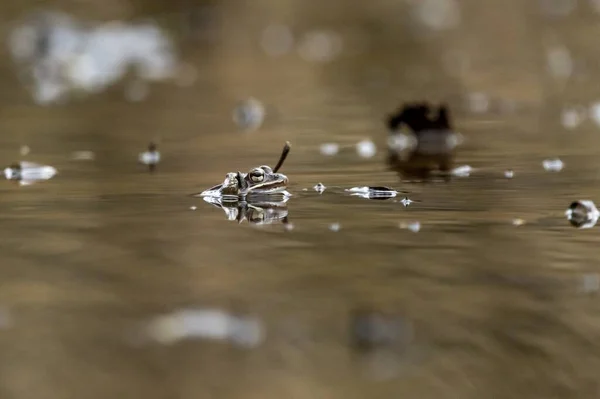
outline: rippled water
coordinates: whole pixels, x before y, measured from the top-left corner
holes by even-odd
[[[514,52],[499,45],[497,52],[480,48],[471,55],[480,62],[471,73],[454,78],[444,72],[437,51],[458,48],[462,35],[422,42],[405,33],[394,54],[390,49],[393,33],[366,54],[344,55],[332,64],[311,64],[292,54],[275,60],[264,56],[256,43],[269,18],[261,25],[254,19],[231,30],[243,18],[244,8],[222,19],[223,36],[216,46],[183,42],[183,58],[198,68],[198,79],[190,88],[156,83],[143,103],[126,102],[122,83],[90,99],[48,108],[34,106],[27,92],[16,84],[10,65],[4,65],[0,157],[6,164],[22,159],[55,166],[59,174],[52,180],[24,188],[6,181],[0,189],[0,304],[5,311],[0,318],[0,389],[2,397],[99,398],[113,397],[184,398],[292,397],[297,398],[432,397],[597,397],[596,367],[599,359],[596,288],[582,282],[596,271],[596,229],[575,230],[565,220],[564,211],[574,199],[599,199],[600,148],[597,128],[590,119],[571,132],[559,124],[563,100],[542,77],[545,63],[520,55],[540,51],[532,38]],[[475,167],[471,176],[446,183],[408,184],[384,167],[384,116],[405,101],[427,98],[449,100],[456,127],[467,139],[457,155],[456,164]],[[261,227],[226,220],[224,212],[191,195],[223,181],[226,173],[275,162],[286,139],[293,147],[282,170],[290,179],[288,208],[292,231],[279,224]],[[265,324],[266,342],[254,349],[236,349],[227,344],[189,340],[168,346],[138,341],[134,332],[142,321],[185,307],[235,308],[258,317]],[[414,325],[414,339],[403,353],[392,353],[393,366],[352,355],[347,322],[350,309],[365,303],[399,312]],[[264,102],[267,116],[260,130],[241,133],[230,118],[236,102],[250,95]],[[386,186],[406,191],[415,202],[406,207],[395,201],[372,201],[347,195],[342,189],[364,185]],[[156,141],[163,157],[154,175],[135,162],[149,141]],[[494,107],[481,115],[468,112],[465,99],[474,89],[491,93]],[[564,103],[588,105],[595,93],[582,87],[567,92]],[[354,145],[370,137],[380,150],[371,160],[358,157]],[[530,37],[511,26],[482,29],[483,38],[507,30],[519,38]],[[545,172],[541,161],[556,157],[566,165],[560,173]],[[339,155],[320,155],[321,143],[340,143]],[[73,161],[72,152],[93,150],[94,161]],[[502,99],[517,101],[515,113],[497,111]],[[541,32],[549,28],[531,16],[531,24],[515,25]],[[316,19],[309,11],[298,16],[298,27]],[[399,227],[412,221],[421,222],[419,233]],[[495,63],[514,61],[503,73],[489,67]],[[321,195],[311,188],[320,181],[328,188]],[[18,156],[22,144],[31,147],[28,156]],[[392,378],[383,379],[381,369],[393,370]],[[463,36],[481,29],[467,24]],[[505,169],[514,169],[513,179],[504,178]],[[572,24],[558,32],[579,32]]]

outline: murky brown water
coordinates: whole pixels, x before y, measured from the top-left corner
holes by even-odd
[[[340,0],[324,10],[289,0],[276,6],[266,1],[223,5],[216,43],[182,41],[182,57],[197,67],[200,79],[191,87],[155,84],[147,101],[131,104],[122,97],[123,84],[95,97],[60,107],[38,108],[16,81],[9,61],[3,63],[0,159],[7,163],[17,159],[21,144],[32,147],[25,159],[53,165],[60,171],[53,180],[26,188],[6,183],[0,189],[0,304],[10,311],[12,326],[0,331],[0,398],[267,398],[386,398],[408,396],[419,398],[595,398],[600,394],[596,371],[599,365],[600,307],[597,296],[580,292],[583,274],[596,272],[597,230],[574,230],[564,218],[564,210],[574,198],[599,199],[600,143],[597,127],[589,120],[571,132],[559,124],[562,104],[588,104],[595,99],[597,16],[585,16],[583,10],[554,22],[542,18],[533,4],[463,1],[463,21],[457,30],[424,38],[406,27],[401,6],[382,1],[345,7]],[[467,139],[456,160],[479,169],[471,177],[438,184],[408,184],[384,169],[384,116],[404,101],[415,99],[449,99],[457,127]],[[282,171],[291,179],[289,209],[292,232],[277,224],[260,229],[226,220],[224,212],[188,195],[221,182],[226,172],[275,162],[284,141],[292,142],[292,151]],[[268,334],[263,346],[245,351],[224,344],[190,340],[171,346],[133,344],[127,336],[135,324],[156,315],[189,306],[226,308],[233,305],[262,318]],[[365,361],[353,357],[347,345],[347,318],[349,309],[364,302],[398,311],[414,323],[414,340],[395,378],[381,382],[368,377]],[[347,37],[353,32],[370,38],[368,49],[360,53],[348,38],[343,54],[331,64],[311,64],[292,54],[274,60],[265,56],[257,43],[261,30],[270,22],[291,23],[299,34],[312,27],[331,27]],[[586,68],[582,77],[559,84],[547,77],[543,43],[550,36],[568,45]],[[342,195],[336,188],[319,195],[310,189],[319,181],[328,186],[385,185],[409,191],[415,202],[406,208],[395,202],[366,200]],[[64,1],[65,9],[106,19],[172,12],[168,7],[74,2]],[[243,134],[231,122],[231,111],[237,100],[252,95],[267,104],[268,117],[259,131]],[[148,141],[156,139],[164,159],[153,176],[135,162]],[[463,97],[471,91],[484,91],[494,98],[491,111],[476,116],[465,109]],[[449,75],[441,60],[456,50],[471,57],[469,68]],[[357,157],[353,144],[370,136],[381,151],[368,161]],[[543,158],[560,157],[567,165],[561,173],[546,173],[541,166]],[[341,153],[333,158],[320,155],[320,143],[340,142]],[[74,162],[69,155],[76,150],[94,150],[96,161]],[[502,99],[518,101],[516,113],[504,114],[497,109]],[[19,15],[30,5],[6,6],[6,21]],[[398,228],[400,222],[420,221],[418,234]],[[512,181],[502,177],[508,167],[516,172]],[[516,217],[527,221],[522,227],[511,224]],[[333,222],[341,224],[338,233],[328,229]]]

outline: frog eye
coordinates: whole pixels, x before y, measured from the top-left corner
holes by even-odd
[[[255,169],[253,169],[249,174],[250,180],[255,183],[262,182],[264,179],[264,175],[265,173],[263,169],[257,168]]]

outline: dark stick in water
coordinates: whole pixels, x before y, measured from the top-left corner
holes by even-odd
[[[290,144],[287,140],[282,151],[282,153],[278,162],[274,168],[273,171],[275,174],[280,169],[284,162],[291,148]]]

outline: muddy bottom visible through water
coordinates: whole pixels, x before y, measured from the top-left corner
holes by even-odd
[[[187,60],[198,67],[198,80],[191,87],[155,84],[145,102],[127,103],[119,85],[89,98],[51,107],[35,106],[6,68],[4,82],[15,96],[5,97],[0,124],[0,157],[6,165],[20,159],[55,166],[59,173],[49,181],[21,187],[6,180],[0,189],[0,354],[0,398],[372,398],[412,397],[419,398],[592,398],[598,395],[600,308],[596,284],[597,229],[575,230],[563,215],[572,200],[598,198],[599,167],[598,132],[591,122],[565,134],[556,115],[549,117],[557,99],[533,102],[510,114],[468,112],[463,101],[467,83],[436,75],[440,71],[431,66],[431,84],[423,89],[409,76],[416,64],[404,65],[386,52],[315,66],[293,57],[278,61],[248,54],[226,61],[239,48],[231,44],[221,55],[199,50]],[[455,127],[466,139],[456,154],[456,166],[471,165],[471,176],[426,183],[407,183],[385,168],[385,116],[406,100],[448,98]],[[262,226],[228,220],[225,211],[191,195],[222,182],[228,172],[275,164],[285,141],[290,141],[292,149],[281,171],[289,177],[288,226],[278,223]],[[140,339],[139,325],[165,313],[196,308],[252,314],[264,327],[264,341],[253,347],[238,347],[226,341],[191,339],[167,344]],[[349,312],[364,305],[397,313],[411,326],[411,339],[400,348],[369,355],[356,354],[350,347]],[[230,117],[237,101],[250,95],[264,102],[267,112],[264,124],[254,132],[241,132]],[[343,189],[361,186],[388,186],[404,193],[382,202],[348,195]],[[155,140],[163,158],[153,174],[137,163],[137,155]],[[378,148],[372,158],[360,158],[354,145],[369,137]],[[558,156],[566,165],[561,172],[545,172],[541,162]],[[319,151],[323,143],[338,143],[339,153],[328,157]],[[384,68],[394,71],[380,85],[371,73]],[[94,152],[94,160],[72,160],[73,151]],[[25,157],[18,156],[23,144],[32,150]],[[312,188],[319,182],[327,188],[320,194]],[[414,201],[406,207],[400,201],[404,196]],[[424,66],[435,62],[423,57]]]

